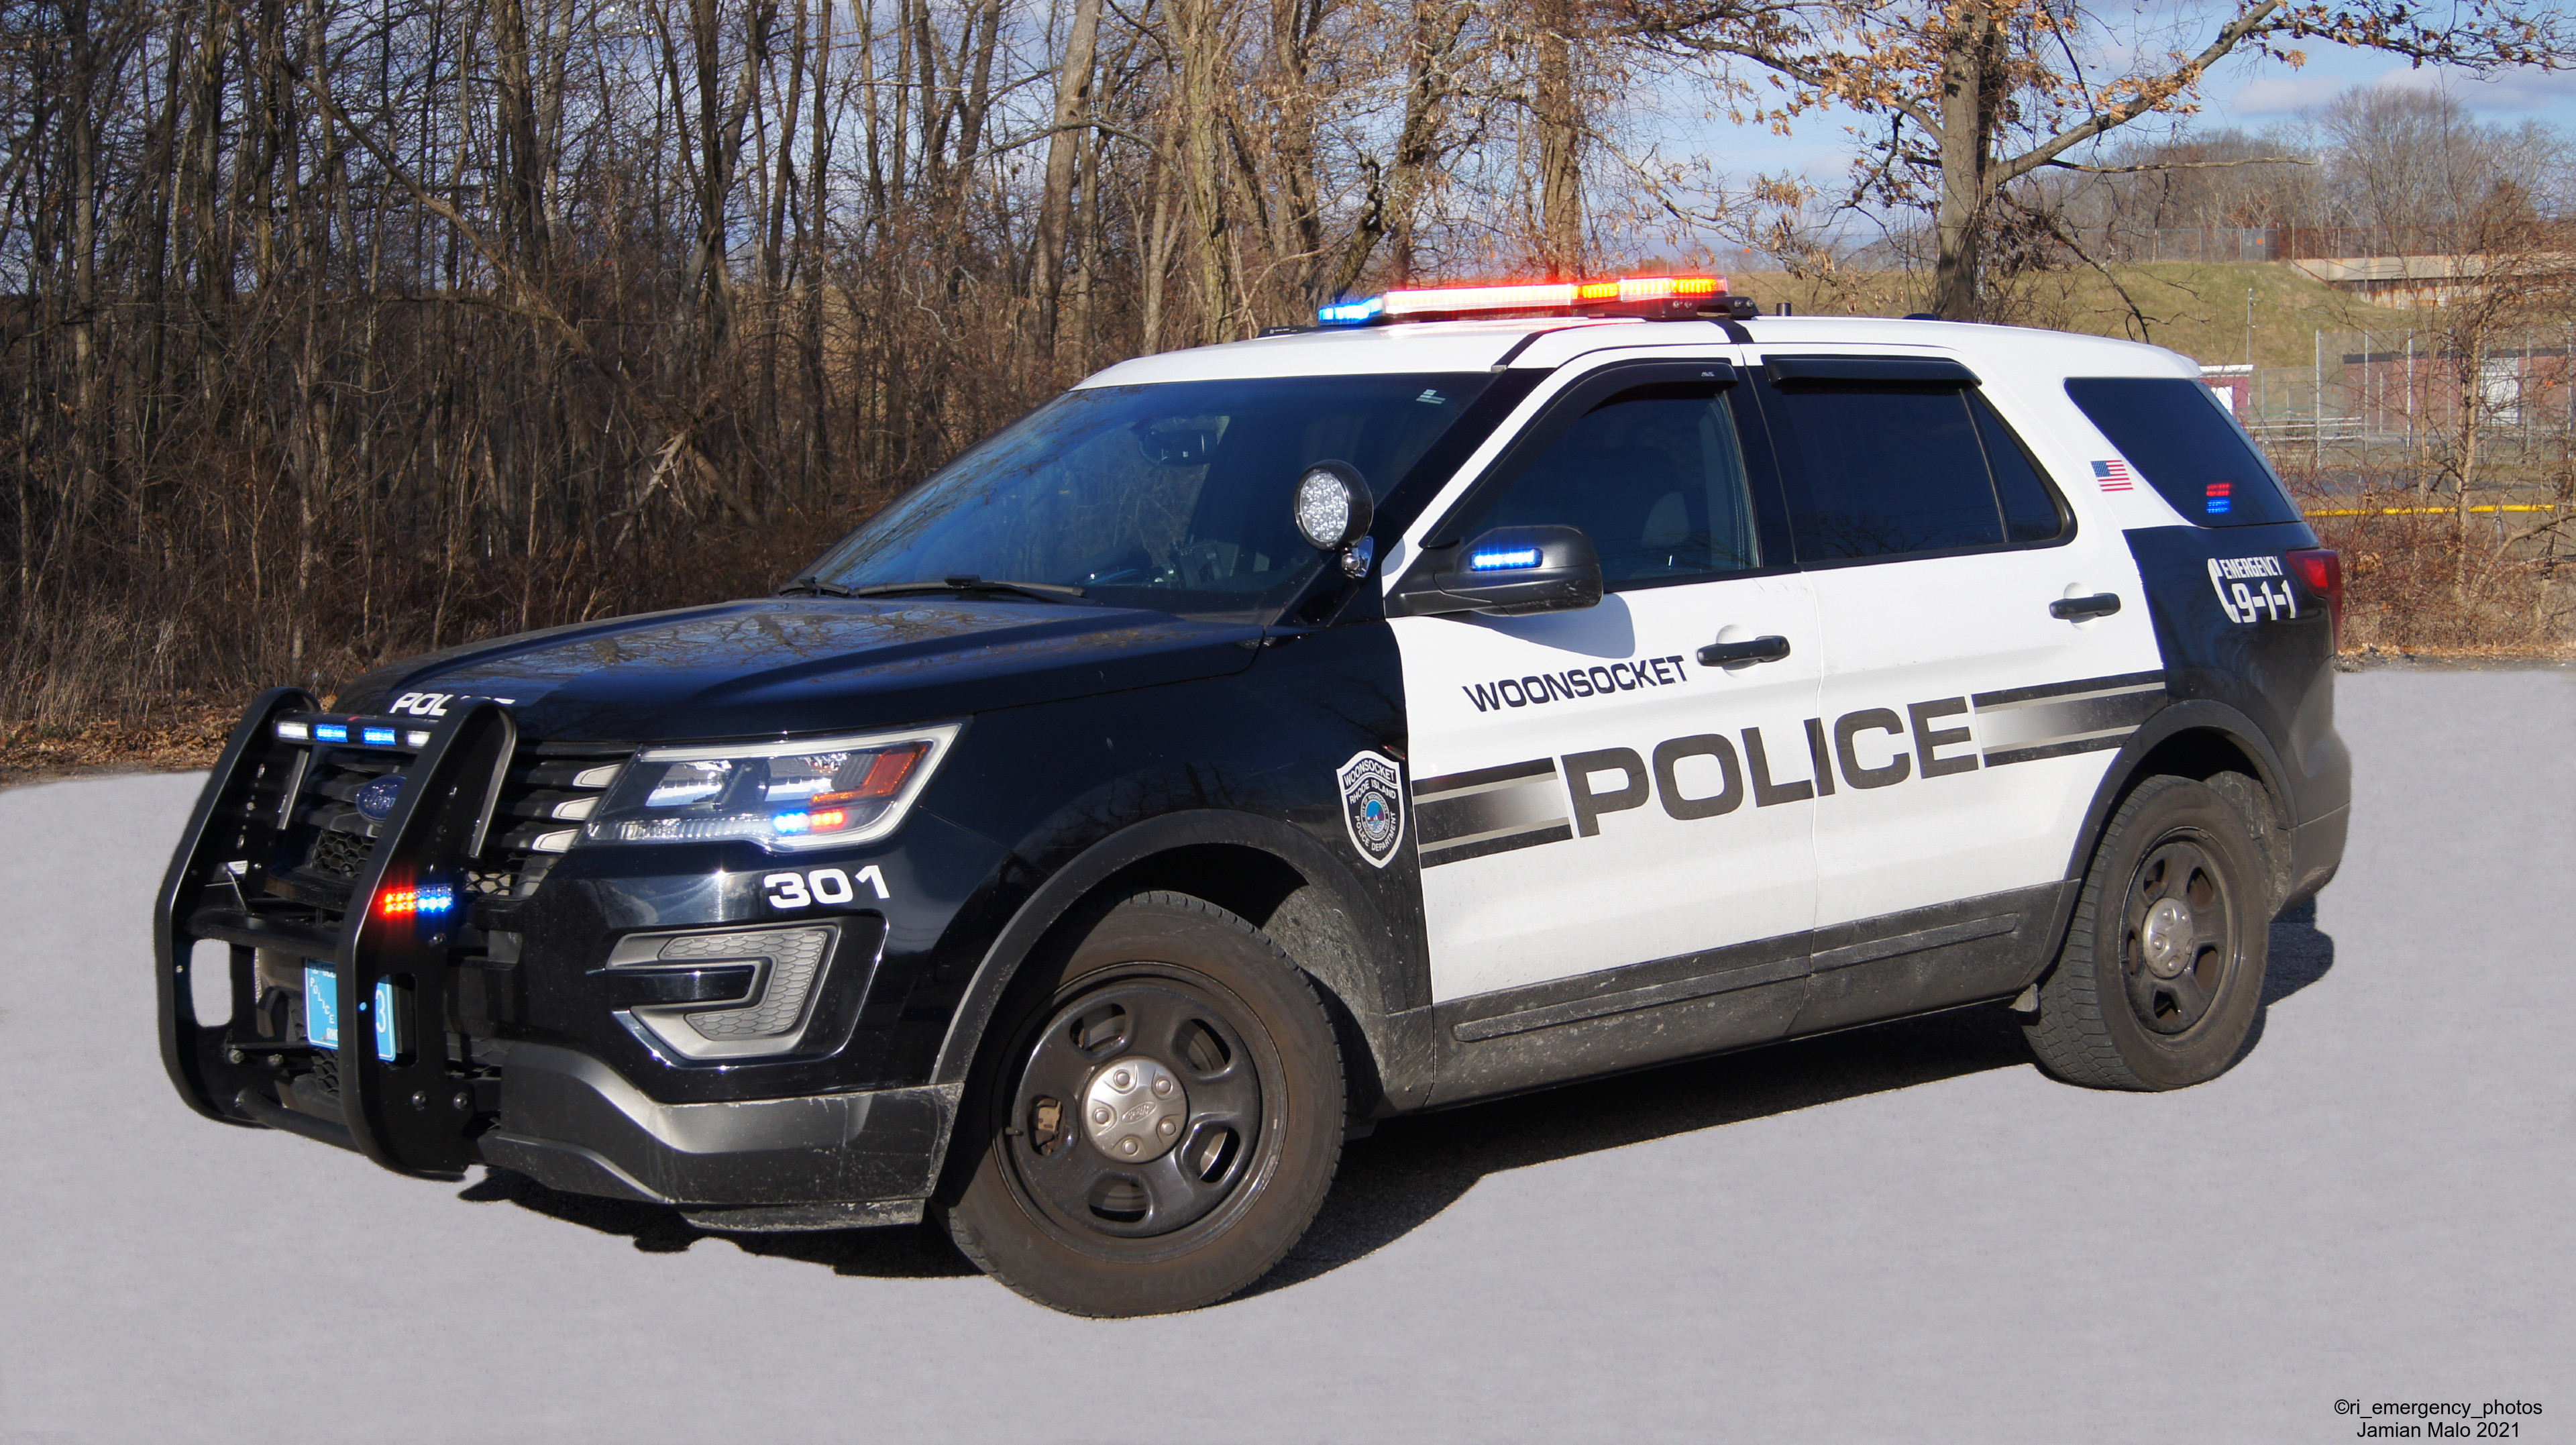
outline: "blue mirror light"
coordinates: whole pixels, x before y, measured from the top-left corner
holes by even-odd
[[[1469,559],[1469,571],[1474,572],[1527,569],[1539,566],[1542,559],[1541,551],[1535,547],[1473,553]]]

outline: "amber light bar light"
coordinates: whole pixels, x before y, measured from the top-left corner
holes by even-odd
[[[1674,314],[1680,302],[1683,314],[1696,314],[1700,303],[1722,303],[1728,295],[1726,278],[1661,276],[1592,281],[1399,289],[1318,308],[1318,323],[1329,326],[1352,326],[1386,322],[1539,314],[1589,315]]]

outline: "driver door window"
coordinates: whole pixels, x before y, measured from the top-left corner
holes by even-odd
[[[1725,392],[1703,383],[1640,387],[1620,393],[1585,412],[1526,463],[1500,496],[1463,530],[1469,534],[1508,525],[1572,525],[1586,531],[1600,554],[1606,585],[1684,581],[1753,569],[1760,563],[1743,451]]]

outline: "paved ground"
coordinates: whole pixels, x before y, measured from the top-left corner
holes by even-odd
[[[747,1249],[654,1209],[586,1203],[488,1179],[453,1187],[403,1180],[325,1146],[200,1122],[172,1097],[153,1053],[143,917],[194,776],[77,782],[0,794],[0,1346],[0,1441],[250,1439],[1362,1441],[1770,1440],[2327,1441],[2356,1436],[2336,1400],[2535,1400],[2521,1439],[2575,1441],[2576,966],[2576,680],[2564,671],[2349,676],[2342,717],[2362,778],[2352,850],[2341,882],[2275,933],[2274,999],[2260,1047],[2225,1079],[2174,1096],[2118,1096],[2053,1085],[2022,1060],[2014,1032],[1983,1013],[1875,1030],[1390,1126],[1352,1149],[1324,1221],[1283,1276],[1253,1297],[1189,1316],[1125,1323],[1078,1322],[1024,1304],[919,1236],[809,1236]]]

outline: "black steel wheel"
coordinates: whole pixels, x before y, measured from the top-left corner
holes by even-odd
[[[2182,1035],[2206,1019],[2234,959],[2232,916],[2235,901],[2209,848],[2197,837],[2177,836],[2159,845],[2136,870],[2125,901],[2121,947],[2121,968],[2130,1007],[2138,1020],[2154,1033],[2167,1036]]]
[[[1029,980],[974,1086],[952,1150],[955,1200],[943,1210],[952,1238],[978,1266],[1029,1298],[1072,1313],[1100,1316],[1162,1313],[1212,1303],[1258,1280],[1305,1231],[1331,1182],[1343,1129],[1343,1080],[1334,1032],[1309,982],[1263,933],[1225,911],[1184,895],[1149,893],[1107,908],[1050,968]]]
[[[2039,988],[2040,1011],[2024,1030],[2044,1068],[2070,1082],[2104,1088],[2159,1091],[2201,1082],[2225,1072],[2240,1057],[2258,1011],[2265,972],[2271,890],[2264,852],[2244,812],[2213,786],[2188,778],[2158,775],[2143,782],[2124,800],[2097,846],[2061,956]]]

